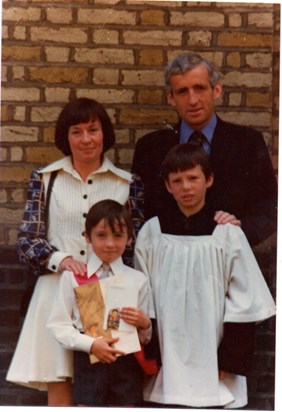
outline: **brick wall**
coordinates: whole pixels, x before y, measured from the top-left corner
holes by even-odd
[[[111,159],[121,167],[129,170],[136,140],[144,134],[176,119],[176,114],[166,103],[163,84],[163,66],[175,55],[185,50],[193,50],[212,60],[221,67],[224,75],[224,94],[218,105],[218,113],[225,119],[254,126],[262,131],[273,159],[273,165],[277,170],[278,134],[279,8],[279,4],[233,3],[119,0],[3,0],[2,95],[2,108],[0,212],[0,269],[2,273],[0,280],[0,335],[0,405],[43,405],[47,402],[44,394],[6,383],[5,376],[17,338],[22,320],[19,315],[21,296],[31,279],[28,271],[17,263],[15,244],[24,204],[27,181],[33,168],[51,162],[62,155],[53,146],[54,126],[59,111],[70,98],[84,96],[95,98],[105,105],[114,123],[118,142],[110,152]],[[250,409],[272,410],[274,403],[274,346],[275,320],[262,323],[258,331],[256,356],[249,383]],[[256,254],[271,290],[275,295],[276,239],[275,236],[256,249]]]

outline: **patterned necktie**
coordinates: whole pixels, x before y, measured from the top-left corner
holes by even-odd
[[[103,279],[109,277],[110,267],[111,266],[105,263],[104,262],[101,266],[101,267],[103,270],[103,271],[100,277],[99,278],[99,279]]]
[[[195,146],[203,147],[203,144],[205,140],[205,137],[201,131],[194,131],[191,135],[189,139],[188,144],[191,144]]]

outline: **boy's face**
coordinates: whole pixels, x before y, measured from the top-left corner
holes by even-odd
[[[168,179],[165,183],[167,189],[172,195],[176,201],[180,209],[185,215],[189,216],[198,212],[204,206],[205,202],[205,198],[206,190],[213,184],[213,178],[212,174],[207,180],[200,165],[198,165],[190,169],[183,171],[174,172],[169,174]]]
[[[121,230],[118,224],[114,225],[115,230],[113,234],[111,228],[105,219],[103,219],[91,230],[91,238],[89,239],[87,235],[85,235],[87,242],[91,244],[94,252],[103,262],[108,263],[112,262],[122,255],[127,245],[131,244],[131,239],[128,239],[128,236],[125,224]]]

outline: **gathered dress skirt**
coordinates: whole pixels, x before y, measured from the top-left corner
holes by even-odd
[[[60,382],[65,381],[67,377],[73,378],[73,352],[65,349],[53,338],[46,326],[53,300],[54,294],[60,275],[56,273],[40,276],[35,287],[14,354],[6,378],[8,381],[25,386],[41,390],[47,390],[47,382]]]

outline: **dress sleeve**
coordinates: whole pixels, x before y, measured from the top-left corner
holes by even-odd
[[[133,267],[133,261],[134,249],[137,236],[145,220],[144,217],[144,191],[143,184],[140,177],[134,174],[132,178],[132,181],[130,185],[130,190],[127,205],[130,211],[133,221],[133,237],[131,245],[127,247],[123,255],[123,260],[124,264],[129,265],[127,266]]]
[[[244,323],[261,321],[275,315],[275,305],[274,301],[249,244],[243,232],[239,227],[228,224],[221,227],[217,226],[222,234],[222,239],[225,243],[224,247],[225,251],[225,272],[226,286],[225,309],[224,322],[235,322]],[[225,238],[222,231],[226,232]]]
[[[36,276],[48,272],[47,267],[48,261],[50,257],[56,250],[56,248],[50,245],[46,238],[45,216],[44,187],[42,176],[38,171],[33,171],[29,183],[27,195],[27,200],[24,212],[23,218],[18,236],[17,248],[20,262],[25,263],[33,270]]]

